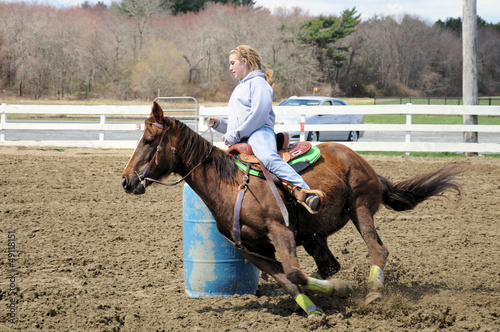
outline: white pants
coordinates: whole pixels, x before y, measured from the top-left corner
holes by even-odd
[[[255,156],[262,162],[267,169],[279,178],[289,182],[294,185],[306,189],[310,189],[301,176],[286,162],[281,158],[277,152],[276,137],[274,130],[265,126],[253,132],[247,140],[247,143],[251,146]]]

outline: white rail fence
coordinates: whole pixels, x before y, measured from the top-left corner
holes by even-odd
[[[109,140],[105,140],[105,132],[114,131],[139,131],[144,129],[144,123],[138,120],[137,123],[109,123],[108,116],[146,116],[150,114],[151,110],[151,106],[120,106],[100,105],[96,106],[72,105],[12,105],[2,104],[1,110],[0,133],[0,146],[4,145],[15,146],[39,146],[72,147],[113,148],[134,148],[138,141],[120,140],[115,141]],[[5,140],[5,131],[39,131],[37,130],[50,131],[88,131],[99,132],[99,140]],[[83,116],[99,118],[99,121],[87,122],[89,121],[64,121],[56,118],[52,120],[39,121],[35,120],[11,121],[8,120],[8,114],[25,114],[46,115],[47,117],[60,116]]]
[[[277,106],[273,108],[277,116],[282,115],[295,115],[300,119],[300,123],[296,125],[276,126],[274,131],[302,131],[301,140],[305,139],[307,133],[311,131],[357,131],[374,132],[385,132],[389,133],[404,132],[404,142],[389,141],[385,142],[371,142],[363,140],[356,142],[339,142],[357,151],[386,151],[409,152],[457,152],[500,153],[500,142],[490,143],[464,143],[462,139],[455,142],[411,142],[412,132],[422,132],[461,133],[465,132],[496,133],[500,135],[500,125],[451,125],[429,124],[412,124],[412,115],[422,114],[427,115],[453,115],[460,116],[467,115],[500,116],[500,106],[466,106],[444,105],[418,105],[408,104],[406,105],[374,105],[352,106]],[[406,115],[406,124],[347,124],[311,125],[305,124],[305,113],[310,114],[402,114]],[[228,107],[206,107],[200,106],[199,130],[205,130],[205,117],[227,115]]]
[[[461,115],[500,116],[500,106],[417,105],[408,104],[404,105],[328,106],[306,106],[299,107],[289,106],[273,107],[277,115],[297,116],[301,123],[294,125],[276,126],[276,131],[302,131],[302,140],[308,131],[360,131],[369,132],[403,132],[404,141],[371,142],[363,139],[357,142],[340,142],[357,151],[437,152],[457,152],[500,153],[500,142],[486,143],[464,143],[462,139],[452,142],[412,142],[412,133],[418,132],[429,133],[435,132],[448,133],[455,133],[471,132],[500,134],[500,125],[462,125],[416,124],[412,123],[412,116],[417,114],[434,115]],[[142,131],[144,127],[143,121],[120,123],[109,121],[109,117],[147,117],[151,110],[151,105],[135,106],[111,106],[107,105],[93,106],[71,105],[13,105],[1,104],[0,146],[44,146],[67,147],[122,148],[135,148],[138,140],[105,140],[105,133],[111,131]],[[313,125],[305,124],[305,114],[406,114],[406,124],[347,124]],[[5,140],[6,131],[33,131],[35,130],[60,131],[92,131],[99,132],[99,140]],[[90,122],[53,120],[48,122],[27,121],[13,121],[8,119],[8,114],[35,114],[77,116],[99,117],[99,121]],[[200,106],[197,117],[194,112],[184,118],[196,124],[200,133],[206,130],[206,118],[212,116],[228,116],[228,107],[206,107]]]

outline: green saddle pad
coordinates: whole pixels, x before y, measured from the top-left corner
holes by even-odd
[[[320,149],[313,145],[309,150],[309,151],[300,156],[296,158],[292,159],[288,162],[297,173],[299,173],[312,164],[318,160],[321,155]],[[243,171],[246,171],[247,167],[246,164],[241,161],[238,156],[235,160],[236,165]],[[251,167],[249,174],[255,176],[265,178],[261,171],[256,170]]]

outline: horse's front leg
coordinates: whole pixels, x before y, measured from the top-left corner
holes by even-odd
[[[276,223],[268,227],[269,231],[269,236],[282,263],[285,274],[290,281],[296,285],[305,287],[305,289],[330,297],[344,297],[348,295],[352,292],[352,287],[347,283],[340,280],[337,280],[333,283],[327,280],[323,280],[312,277],[307,277],[300,269],[299,262],[296,253],[296,243],[292,231],[281,224]]]
[[[284,290],[294,298],[296,302],[306,313],[310,317],[320,316],[324,314],[321,308],[317,307],[306,294],[302,293],[298,285],[295,284],[288,279],[286,274],[284,273],[282,264],[273,257],[275,256],[266,258],[249,253],[243,252],[244,257],[255,266],[262,271],[273,277]]]
[[[268,235],[271,242],[274,247],[283,266],[284,272],[289,280],[294,284],[306,286],[308,279],[306,275],[300,270],[300,266],[296,252],[296,244],[293,232],[289,229],[280,223],[273,221],[268,226],[269,235]]]

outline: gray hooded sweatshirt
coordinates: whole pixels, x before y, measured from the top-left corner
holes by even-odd
[[[259,69],[248,74],[235,88],[228,103],[229,109],[229,114],[228,119],[220,118],[213,128],[224,135],[225,140],[231,145],[244,141],[256,130],[264,126],[274,129],[275,119],[275,114],[272,108],[273,89],[268,83],[265,78],[265,74]]]

